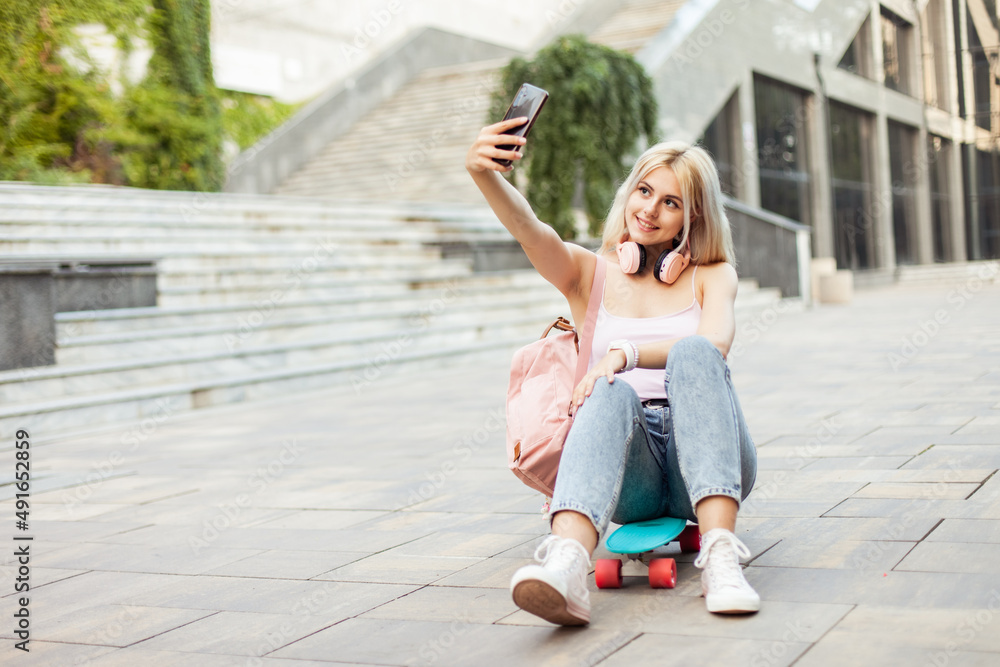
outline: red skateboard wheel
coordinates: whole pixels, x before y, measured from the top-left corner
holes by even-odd
[[[623,579],[621,572],[622,568],[622,562],[618,559],[598,559],[596,564],[595,575],[595,583],[599,589],[614,588],[621,588]]]
[[[701,537],[699,529],[697,525],[689,525],[683,530],[678,539],[682,553],[695,553],[700,551],[701,545]]]
[[[676,586],[677,575],[676,564],[673,558],[659,558],[650,562],[649,569],[649,583],[652,588],[666,588],[671,589]]]

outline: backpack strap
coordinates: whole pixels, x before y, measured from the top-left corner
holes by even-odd
[[[595,332],[597,316],[603,297],[606,274],[606,263],[602,257],[597,256],[594,277],[578,352],[578,357],[574,383],[574,387],[580,382],[585,374],[590,357],[593,337]]]

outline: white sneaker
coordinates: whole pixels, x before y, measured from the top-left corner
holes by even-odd
[[[700,553],[693,565],[702,569],[702,588],[706,603],[707,611],[715,613],[747,613],[759,611],[761,598],[745,580],[740,563],[740,557],[746,558],[751,555],[747,547],[731,532],[721,527],[710,531],[702,536]]]
[[[590,615],[589,593],[586,583],[590,562],[589,554],[580,542],[573,539],[551,535],[535,550],[534,558],[542,564],[523,566],[514,575],[511,582],[511,589],[513,600],[517,606],[550,622],[561,625],[583,625],[589,623]]]

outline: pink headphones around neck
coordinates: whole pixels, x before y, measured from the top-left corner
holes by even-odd
[[[659,281],[668,285],[674,283],[685,268],[689,265],[691,256],[689,239],[684,243],[683,252],[677,249],[662,252],[655,262],[654,275]],[[625,274],[635,274],[643,271],[646,263],[646,248],[640,244],[630,241],[620,242],[616,248],[620,267]]]

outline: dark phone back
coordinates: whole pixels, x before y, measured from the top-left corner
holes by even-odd
[[[548,97],[547,91],[527,83],[523,83],[502,120],[519,117],[527,117],[528,121],[524,124],[508,131],[507,134],[524,137],[529,133],[541,109],[544,105]],[[498,149],[520,151],[520,145],[499,145]],[[494,158],[494,161],[504,166],[509,166],[512,160]]]

